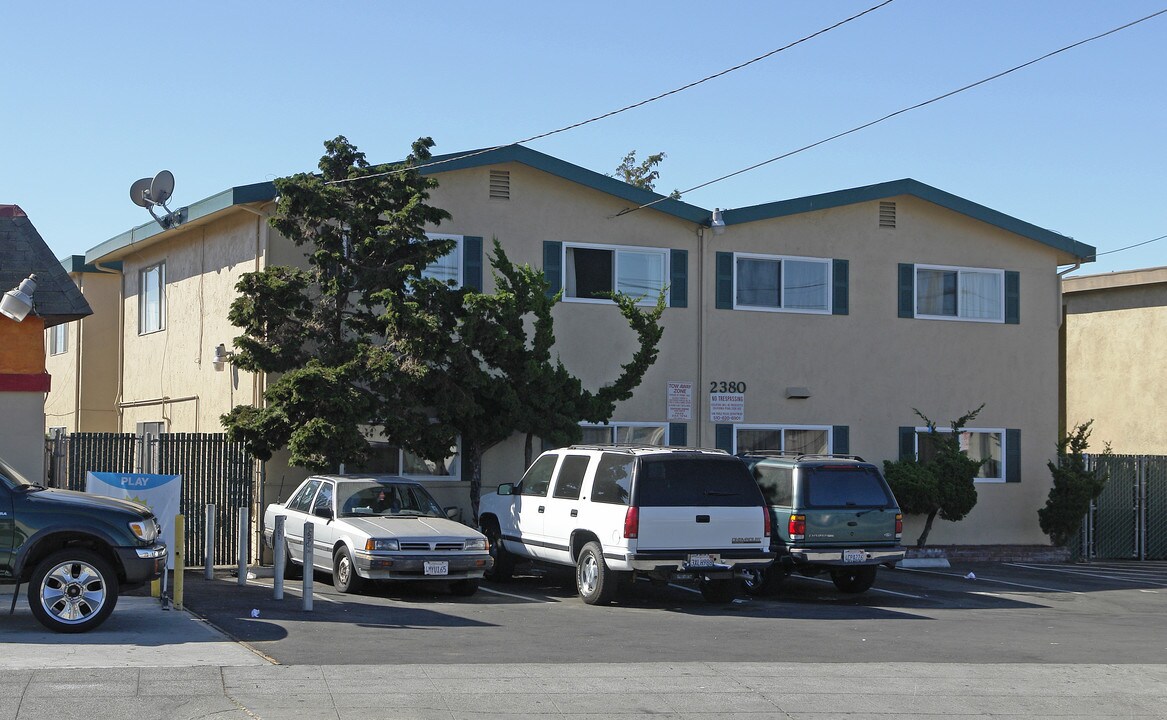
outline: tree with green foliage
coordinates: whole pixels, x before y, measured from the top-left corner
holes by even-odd
[[[1059,440],[1057,447],[1057,461],[1046,463],[1053,477],[1053,484],[1044,507],[1038,510],[1040,528],[1048,535],[1055,546],[1065,547],[1077,537],[1091,504],[1101,493],[1110,475],[1104,470],[1091,470],[1087,468],[1086,457],[1093,419],[1079,425]],[[1112,451],[1107,442],[1102,455],[1110,455]]]
[[[317,173],[302,173],[274,181],[280,200],[269,224],[298,246],[307,246],[308,269],[275,266],[241,276],[228,318],[244,332],[235,339],[235,365],[244,370],[274,374],[262,407],[239,405],[221,418],[230,438],[243,441],[255,457],[268,460],[276,449],[289,448],[293,464],[313,470],[331,470],[364,457],[368,447],[366,432],[370,425],[382,425],[389,440],[430,457],[448,451],[452,440],[430,424],[418,388],[428,369],[417,345],[384,334],[385,318],[417,311],[408,289],[420,281],[423,268],[452,250],[453,241],[428,239],[424,228],[449,218],[449,214],[426,203],[436,182],[414,168],[430,158],[431,139],[416,140],[408,157],[402,164],[373,166],[342,136],[328,142]],[[422,326],[435,320],[419,314],[412,322]]]
[[[950,423],[950,431],[939,431],[936,424],[918,410],[912,409],[924,422],[929,431],[920,438],[927,450],[924,459],[910,458],[884,462],[884,474],[904,513],[926,516],[924,528],[916,543],[916,547],[924,547],[936,517],[953,522],[963,519],[973,508],[977,501],[975,478],[984,461],[972,460],[960,446],[961,431],[983,410],[984,404]]]
[[[643,161],[638,164],[636,160],[636,151],[634,150],[628,153],[616,170],[616,177],[631,185],[654,192],[655,184],[661,175],[656,168],[667,156],[663,152],[650,155]],[[679,191],[675,189],[669,194],[669,198],[678,199],[682,196]]]

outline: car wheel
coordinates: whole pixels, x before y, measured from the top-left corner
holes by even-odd
[[[290,547],[285,540],[284,573],[284,578],[293,580],[302,578],[302,566],[295,563],[292,558]]]
[[[342,547],[334,554],[334,562],[333,583],[338,592],[345,593],[355,593],[360,591],[364,584],[364,579],[357,574],[353,559],[347,547]]]
[[[872,565],[853,568],[836,569],[831,571],[831,578],[838,590],[845,593],[862,593],[871,587],[875,580],[877,567]]]
[[[490,555],[493,559],[492,567],[484,573],[487,580],[499,582],[504,582],[512,578],[515,562],[514,556],[506,550],[501,541],[501,532],[497,521],[488,518],[479,530],[487,537]]]
[[[28,600],[32,613],[41,624],[51,630],[63,633],[79,633],[93,629],[105,621],[116,605],[119,593],[118,579],[110,564],[94,552],[82,549],[68,549],[52,553],[41,561],[32,572],[28,593]]]
[[[458,596],[466,597],[474,595],[477,591],[479,587],[479,581],[476,579],[464,579],[450,582],[449,586],[449,590],[451,594]]]
[[[578,556],[576,571],[576,584],[578,592],[585,603],[593,605],[608,604],[614,599],[618,584],[617,574],[608,569],[604,560],[601,545],[597,542],[588,542]]]
[[[777,595],[785,578],[785,572],[779,567],[772,566],[760,569],[749,569],[742,572],[742,582],[745,592],[749,595],[757,597],[768,597]]]
[[[702,595],[707,602],[722,604],[731,602],[736,597],[736,582],[732,579],[721,579],[717,580],[702,580],[699,586]]]

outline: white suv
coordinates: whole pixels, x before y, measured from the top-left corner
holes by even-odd
[[[642,446],[579,445],[545,452],[531,466],[518,484],[505,483],[480,499],[480,529],[489,538],[494,564],[488,579],[507,580],[519,559],[575,568],[577,591],[587,604],[606,604],[614,598],[619,582],[643,575],[653,580],[697,582],[706,600],[726,603],[734,597],[740,572],[767,568],[776,556],[770,548],[770,514],[756,482],[743,461],[720,451]]]

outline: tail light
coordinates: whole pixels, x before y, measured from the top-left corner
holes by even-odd
[[[895,520],[895,536],[897,540],[901,540],[903,532],[903,516],[901,513],[897,513]]]
[[[772,529],[770,508],[766,507],[763,507],[764,519],[764,537],[770,537]]]
[[[801,514],[792,514],[789,519],[788,530],[788,534],[791,540],[804,540],[806,531],[806,516]]]
[[[638,507],[632,506],[627,509],[624,525],[624,538],[629,539],[635,539],[638,537],[639,515]]]

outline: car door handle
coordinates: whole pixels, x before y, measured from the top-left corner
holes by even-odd
[[[545,509],[545,506],[539,506],[537,512],[540,513],[544,513]]]
[[[709,515],[696,515],[696,523],[710,523],[711,520]]]
[[[570,512],[570,516],[574,518],[574,517],[578,517],[578,509],[572,509]]]

